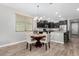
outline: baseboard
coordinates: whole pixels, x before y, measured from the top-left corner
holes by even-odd
[[[64,42],[57,41],[53,40],[50,41],[53,42],[64,44]]]
[[[14,42],[6,44],[0,46],[0,48],[3,47],[11,46],[14,45],[24,42],[26,42],[26,40],[24,40],[22,41]],[[51,42],[54,42],[64,44],[64,42],[54,41],[56,40],[51,40]]]
[[[21,41],[15,42],[14,42],[6,44],[0,46],[0,48],[10,46],[18,44],[24,42],[26,42],[26,40]]]

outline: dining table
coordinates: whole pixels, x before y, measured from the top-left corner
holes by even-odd
[[[36,48],[39,47],[43,46],[41,45],[43,44],[39,41],[41,40],[45,37],[47,37],[45,35],[41,34],[36,34],[34,35],[33,35],[30,37],[34,39],[32,40],[37,40],[37,42],[35,44]]]

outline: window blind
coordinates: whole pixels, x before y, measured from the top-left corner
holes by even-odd
[[[20,32],[31,31],[32,31],[32,17],[20,15],[21,14],[16,14],[16,31]]]

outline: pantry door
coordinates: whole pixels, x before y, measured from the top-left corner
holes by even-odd
[[[71,33],[72,35],[79,36],[79,23],[75,22],[74,22],[72,23],[71,24]]]

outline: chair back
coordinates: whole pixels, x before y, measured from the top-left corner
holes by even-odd
[[[28,42],[32,41],[32,40],[31,36],[34,35],[33,32],[26,32],[25,35],[25,37]]]
[[[48,34],[45,32],[43,32],[43,35],[47,36],[43,38],[46,40],[44,41],[47,41],[48,43],[49,39]]]

